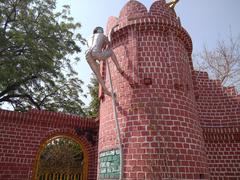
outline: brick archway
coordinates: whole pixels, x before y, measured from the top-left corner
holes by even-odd
[[[59,132],[55,133],[54,133],[45,138],[43,138],[43,140],[40,145],[35,161],[33,169],[33,173],[32,180],[33,180],[37,179],[37,175],[39,163],[39,159],[42,152],[46,147],[47,143],[53,140],[54,139],[60,138],[64,138],[69,139],[80,145],[81,149],[83,152],[84,158],[83,175],[83,179],[87,179],[88,175],[88,169],[91,169],[91,165],[89,162],[93,161],[91,154],[92,152],[90,143],[87,141],[85,137],[80,137],[75,134],[73,134],[68,132],[64,132],[58,133]]]
[[[91,180],[96,179],[97,149],[97,142],[98,122],[90,118],[82,118],[75,116],[51,112],[34,110],[24,113],[0,110],[0,139],[1,143],[0,147],[0,151],[2,155],[0,163],[0,179],[10,179],[27,180],[34,179],[37,167],[37,163],[39,155],[46,142],[55,137],[66,137],[71,139],[80,144],[88,161],[88,165],[85,171],[87,171],[87,179]],[[90,128],[93,133],[91,139],[85,134]]]

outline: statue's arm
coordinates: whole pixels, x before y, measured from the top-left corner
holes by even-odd
[[[106,35],[104,38],[105,43],[103,44],[105,44],[104,49],[109,48],[110,48],[111,44],[111,43],[108,37]]]
[[[108,38],[111,44],[112,40],[112,36],[114,29],[115,28],[119,26],[119,24],[115,24],[117,25],[113,26],[108,34]]]

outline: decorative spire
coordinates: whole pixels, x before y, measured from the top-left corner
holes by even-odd
[[[166,4],[171,8],[174,9],[176,5],[179,1],[180,0],[174,0]]]

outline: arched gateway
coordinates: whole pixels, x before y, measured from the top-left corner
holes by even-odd
[[[86,148],[83,144],[81,139],[76,137],[71,134],[59,133],[61,134],[55,134],[47,139],[47,141],[42,142],[39,150],[37,154],[37,157],[34,169],[33,179],[42,180],[46,180],[50,179],[55,180],[55,179],[59,180],[70,179],[79,180],[83,180],[88,178],[89,153]]]
[[[0,110],[0,138],[1,142],[0,149],[1,153],[0,168],[0,179],[6,179],[10,180],[23,179],[27,180],[46,179],[53,178],[53,176],[64,179],[72,177],[76,179],[87,179],[92,180],[96,179],[97,147],[97,139],[98,123],[95,119],[85,118],[80,118],[76,116],[50,112],[33,110],[26,113],[12,112]],[[45,174],[45,177],[40,177],[38,173],[40,156],[47,144],[53,140],[58,140],[62,138],[68,139],[80,145],[83,156],[83,164],[81,174],[69,174],[65,173],[59,174]]]

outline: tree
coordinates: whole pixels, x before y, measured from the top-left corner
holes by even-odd
[[[236,89],[240,90],[240,37],[233,39],[232,34],[228,40],[228,41],[219,40],[215,49],[211,50],[210,50],[205,46],[203,51],[200,55],[201,61],[198,61],[202,63],[198,63],[197,67],[198,69],[207,71],[211,77],[215,79],[219,79],[224,86],[234,86],[237,88]]]
[[[81,51],[79,45],[85,42],[79,33],[75,32],[81,27],[80,23],[74,23],[73,19],[70,15],[70,10],[69,6],[64,6],[62,12],[55,12],[56,4],[56,0],[1,0],[0,3],[0,89],[0,105],[8,103],[16,110],[21,111],[27,110],[32,107],[39,109],[45,109],[53,111],[59,111],[76,114],[83,115],[82,107],[84,103],[79,99],[82,92],[81,86],[83,82],[77,78],[77,73],[73,68],[73,64],[80,60],[78,59],[70,60],[70,56]]]
[[[99,84],[95,75],[93,74],[91,79],[91,83],[92,84],[88,85],[89,92],[91,96],[91,101],[87,109],[86,108],[86,112],[87,116],[92,117],[97,117],[99,113],[100,103],[99,97],[98,96],[99,88]]]
[[[40,155],[38,167],[38,174],[39,176],[47,173],[51,173],[55,174],[58,173],[65,174],[63,173],[74,174],[81,174],[82,172],[83,160],[84,158],[82,149],[79,144],[69,139],[65,138],[58,138],[50,141],[43,150]]]

